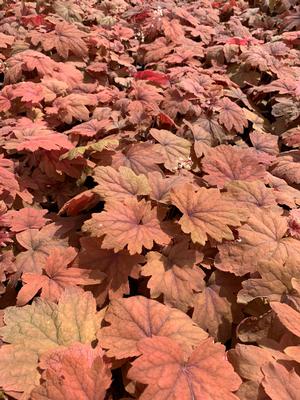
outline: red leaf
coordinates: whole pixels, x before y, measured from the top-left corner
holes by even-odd
[[[228,39],[227,39],[226,43],[228,44],[232,44],[242,46],[248,45],[250,43],[251,39],[252,38],[245,38],[233,37]]]
[[[134,74],[134,78],[137,80],[146,80],[162,86],[165,86],[169,84],[169,77],[165,74],[160,72],[149,70],[144,70]]]

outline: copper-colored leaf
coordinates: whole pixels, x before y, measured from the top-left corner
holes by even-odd
[[[55,27],[54,31],[48,33],[42,34],[39,32],[33,32],[31,39],[32,43],[36,45],[40,42],[42,44],[44,51],[49,51],[55,47],[59,55],[66,59],[68,58],[70,52],[80,57],[87,55],[88,49],[85,43],[82,38],[86,35],[81,31],[74,26],[65,22],[58,22]]]
[[[234,349],[229,350],[228,355],[228,359],[233,366],[235,370],[241,378],[245,379],[260,383],[263,377],[261,367],[266,363],[274,360],[271,353],[264,349],[251,345],[237,344]]]
[[[171,202],[183,213],[183,217],[179,220],[182,230],[186,233],[191,233],[191,237],[193,241],[204,245],[209,236],[219,242],[223,239],[233,240],[233,234],[229,226],[239,226],[243,217],[233,204],[224,200],[219,190],[215,189],[198,188],[190,184],[176,187],[171,191]]]
[[[208,332],[215,339],[224,343],[232,336],[232,324],[239,318],[241,313],[239,307],[236,303],[236,294],[240,287],[240,279],[229,274],[225,274],[219,271],[216,271],[211,275],[206,287],[204,288],[202,292],[196,295],[194,299],[194,310],[192,318],[200,327]]]
[[[93,293],[96,298],[98,303],[103,304],[108,294],[110,299],[122,297],[125,294],[129,294],[129,288],[128,277],[138,278],[140,270],[140,265],[145,261],[143,255],[130,255],[127,250],[120,251],[116,253],[112,250],[105,250],[101,248],[101,241],[97,238],[83,237],[81,240],[81,250],[75,263],[75,265],[83,268],[93,269],[96,274],[100,272],[106,275],[100,285],[94,286],[89,288]]]
[[[207,334],[200,328],[185,314],[177,309],[166,306],[156,301],[139,296],[135,296],[127,299],[118,299],[112,300],[104,319],[111,325],[103,328],[98,332],[98,338],[102,347],[108,350],[106,355],[119,359],[139,355],[140,351],[137,346],[140,341],[146,337],[161,336],[169,337],[186,346],[193,347],[197,345],[199,341],[206,338]]]
[[[205,156],[202,162],[203,170],[206,174],[204,178],[209,184],[221,188],[228,182],[237,180],[244,181],[249,181],[264,180],[266,172],[265,171],[265,167],[258,162],[251,149],[240,148],[236,146],[235,147],[227,145],[221,145],[210,150]]]
[[[31,229],[21,232],[16,235],[16,238],[20,245],[25,248],[25,251],[21,252],[17,255],[16,263],[17,267],[20,272],[28,272],[41,273],[43,266],[45,265],[46,259],[49,254],[50,249],[57,247],[67,247],[67,240],[58,238],[56,235],[59,228],[53,224],[51,224],[42,228],[40,231],[36,229]]]
[[[275,160],[271,167],[272,174],[280,178],[287,180],[288,183],[295,183],[300,184],[300,167],[299,169],[300,161],[300,151],[294,150],[282,154]]]
[[[232,131],[233,129],[237,132],[242,133],[247,126],[248,126],[248,122],[243,113],[242,108],[228,98],[224,97],[219,101],[218,106],[220,107],[219,114],[218,118],[220,123],[224,125],[228,131]]]
[[[294,290],[292,283],[293,278],[300,279],[299,263],[300,259],[295,259],[291,258],[285,263],[284,263],[277,259],[270,261],[266,261],[259,264],[259,271],[262,279],[251,279],[245,280],[242,284],[243,288],[238,295],[239,302],[247,303],[257,297],[266,297],[270,301],[280,301],[283,295],[292,294]]]
[[[166,337],[154,337],[145,339],[138,344],[138,349],[142,354],[138,359],[134,361],[128,374],[129,378],[133,379],[148,385],[146,389],[140,397],[140,400],[148,400],[152,399],[163,400],[167,399],[178,400],[182,399],[189,400],[199,399],[224,400],[236,400],[238,399],[232,392],[237,390],[241,383],[240,379],[226,359],[223,345],[213,343],[212,339],[202,340],[193,352],[187,352],[183,350],[177,342]]]
[[[179,137],[172,133],[166,130],[159,130],[154,128],[150,130],[150,134],[160,143],[160,147],[165,158],[164,164],[167,169],[171,171],[177,170],[179,165],[189,160],[191,144],[189,141],[183,138]]]
[[[130,254],[141,253],[143,248],[152,249],[154,242],[161,244],[168,244],[170,237],[161,228],[157,215],[157,208],[151,208],[151,204],[144,200],[138,201],[134,198],[127,199],[122,202],[112,201],[105,204],[105,211],[92,215],[92,219],[85,222],[85,229],[90,231],[93,236],[105,236],[102,247],[108,249],[115,249],[117,252],[127,246]]]
[[[170,203],[170,190],[176,186],[181,185],[185,183],[190,181],[189,177],[179,175],[175,175],[165,176],[158,172],[150,172],[148,175],[148,181],[151,189],[150,194],[150,199],[166,204]]]
[[[248,182],[246,181],[233,181],[225,186],[227,191],[224,197],[229,201],[234,203],[236,207],[246,209],[248,212],[250,217],[258,208],[264,210],[271,210],[277,212],[281,215],[282,211],[277,205],[276,199],[274,191],[270,188],[266,187],[263,182],[259,181]]]
[[[268,173],[267,174],[267,181],[271,188],[273,188],[275,197],[278,204],[283,204],[287,205],[291,208],[295,207],[295,204],[300,204],[300,191],[293,187],[287,184],[285,180],[278,178]]]
[[[164,32],[166,38],[171,41],[177,43],[181,43],[184,39],[184,31],[182,27],[177,19],[173,19],[163,18],[162,21],[162,25]]]
[[[296,257],[299,258],[300,254],[300,241],[290,237],[286,237],[287,227],[287,219],[281,216],[276,212],[269,210],[257,210],[242,227],[238,229],[239,237],[234,243],[230,242],[219,245],[220,259],[217,264],[217,268],[226,271],[232,272],[237,275],[243,275],[249,272],[253,272],[258,270],[259,263],[266,260],[274,260],[279,259],[284,262],[290,258]]]
[[[41,149],[52,150],[71,149],[73,146],[64,134],[58,133],[49,129],[46,123],[42,121],[37,121],[33,122],[26,118],[19,120],[13,129],[14,137],[7,140],[5,144],[5,148],[9,150],[26,151],[35,152]]]
[[[86,106],[94,106],[98,103],[95,95],[87,94],[76,93],[72,93],[64,97],[59,97],[53,101],[53,107],[46,108],[46,112],[49,114],[53,114],[57,115],[60,120],[68,124],[72,124],[73,118],[81,121],[87,121],[89,118],[89,110]]]
[[[151,297],[156,298],[163,294],[164,296],[164,303],[185,311],[192,306],[195,292],[199,292],[204,286],[204,271],[194,264],[201,261],[202,257],[200,258],[196,251],[188,248],[188,241],[182,241],[172,246],[167,247],[162,254],[155,252],[149,252],[147,255],[147,263],[142,269],[142,275],[147,276],[151,276],[146,287],[150,288]]]
[[[291,332],[295,335],[299,337],[300,337],[300,313],[298,312],[288,305],[283,303],[277,302],[271,302],[270,304],[273,310],[277,315],[282,324]]]
[[[132,169],[135,174],[146,174],[153,171],[160,171],[158,164],[163,164],[162,156],[161,152],[157,149],[156,145],[148,142],[142,142],[140,143],[136,143],[128,146],[121,152],[116,153],[113,157],[112,162],[112,167],[117,169],[121,166],[125,166]]]
[[[34,400],[95,400],[96,395],[98,400],[104,400],[105,394],[111,382],[111,374],[103,359],[103,352],[100,347],[93,348],[86,344],[76,343],[65,349],[58,349],[43,357],[39,366],[43,371],[42,375],[43,381],[42,385],[34,389],[31,394],[31,399]]]
[[[19,232],[24,231],[28,229],[40,229],[47,223],[47,219],[43,217],[47,214],[47,210],[36,209],[29,207],[24,208],[17,211],[13,210],[8,211],[5,216],[6,221],[11,228],[11,230],[15,232]]]
[[[74,248],[70,247],[65,249],[57,248],[50,249],[49,254],[45,261],[44,270],[44,274],[43,275],[31,273],[26,273],[22,275],[23,286],[18,293],[17,300],[17,305],[23,305],[29,302],[36,294],[40,289],[41,291],[40,297],[46,300],[54,301],[58,301],[66,288],[78,285],[91,285],[98,284],[107,276],[99,271],[94,271],[90,270],[71,267],[67,267],[74,259],[77,253]]]
[[[7,35],[1,32],[0,35],[0,48],[7,48],[7,47],[12,45],[15,40],[14,36]]]
[[[288,371],[285,367],[278,363],[269,363],[261,369],[265,377],[263,378],[262,384],[267,395],[273,400],[297,400],[299,396],[300,388],[300,378],[294,370]]]

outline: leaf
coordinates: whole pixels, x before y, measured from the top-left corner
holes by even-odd
[[[151,189],[150,196],[151,199],[161,203],[168,204],[170,203],[170,190],[176,186],[179,185],[179,186],[185,183],[190,181],[190,179],[184,176],[176,175],[164,176],[158,172],[150,172],[148,175],[148,181]]]
[[[28,229],[40,229],[47,223],[47,219],[43,217],[47,214],[47,210],[31,208],[32,207],[26,207],[17,211],[13,210],[8,211],[5,216],[5,219],[9,225],[12,231],[18,232],[24,231]]]
[[[16,235],[16,238],[19,243],[26,250],[17,254],[16,263],[17,267],[20,272],[31,272],[40,274],[45,263],[50,250],[53,248],[60,247],[64,248],[68,246],[66,239],[60,239],[55,236],[59,228],[57,228],[54,224],[50,224],[41,229],[40,231],[36,229],[31,229],[21,232]]]
[[[289,346],[284,349],[285,354],[286,354],[298,363],[300,362],[300,347],[298,346]]]
[[[244,129],[248,126],[248,122],[243,113],[242,108],[228,98],[225,97],[218,101],[218,105],[220,108],[218,118],[219,122],[224,125],[227,130],[230,131],[234,130],[239,133],[243,133]]]
[[[241,383],[240,379],[226,359],[223,345],[213,343],[212,339],[202,340],[193,352],[184,352],[180,345],[170,338],[164,337],[153,337],[145,339],[138,344],[138,349],[142,354],[138,359],[134,361],[128,375],[130,379],[133,379],[148,385],[146,389],[140,397],[141,400],[155,399],[159,400],[168,399],[180,400],[179,399],[192,400],[200,398],[215,400],[221,399],[230,400],[239,399],[232,392],[238,389]]]
[[[212,186],[216,186],[222,189],[226,183],[232,181],[254,181],[259,180],[264,181],[265,173],[265,167],[259,163],[251,151],[251,149],[240,148],[227,145],[220,145],[210,150],[208,154],[206,154],[202,162],[203,170],[207,175],[204,176],[205,181],[209,183]]]
[[[73,93],[63,97],[59,97],[52,102],[52,107],[48,107],[45,111],[49,114],[56,114],[61,121],[66,123],[71,124],[74,119],[81,121],[88,121],[90,112],[87,106],[95,106],[97,103],[96,95],[88,94]]]
[[[14,137],[6,141],[5,146],[6,150],[15,150],[20,151],[27,150],[25,151],[35,152],[41,149],[50,150],[70,149],[74,146],[68,140],[66,136],[60,133],[57,133],[48,128],[47,124],[45,122],[41,121],[32,122],[30,119],[25,118],[20,120],[13,129]]]
[[[300,171],[299,167],[300,157],[300,151],[293,150],[295,151],[288,151],[290,152],[283,153],[275,160],[271,167],[271,173],[276,176],[280,178],[285,179],[289,183],[295,183],[300,184]]]
[[[41,34],[36,31],[36,35],[32,34],[31,40],[34,45],[40,43],[45,51],[48,51],[56,48],[58,54],[67,60],[70,52],[74,54],[79,57],[83,57],[87,55],[88,49],[85,43],[82,38],[86,35],[81,31],[74,26],[68,23],[64,22],[57,22],[56,26],[54,31],[47,33]]]
[[[38,83],[30,82],[21,82],[14,85],[13,84],[12,91],[12,98],[14,99],[19,97],[20,98],[22,102],[32,104],[38,104],[43,100],[45,99],[45,92],[42,85]]]
[[[244,209],[248,211],[249,216],[256,212],[257,209],[266,210],[270,210],[275,212],[282,213],[282,209],[277,206],[276,198],[273,189],[266,187],[263,182],[259,181],[254,181],[250,182],[244,181],[233,181],[225,185],[227,191],[224,196],[229,202],[233,202],[236,206],[236,207]]]
[[[282,134],[282,138],[284,142],[287,146],[294,147],[299,147],[300,145],[300,128],[298,127],[296,127],[288,130]]]
[[[206,130],[200,125],[196,124],[192,124],[188,121],[184,119],[184,123],[188,126],[191,131],[193,135],[194,141],[194,149],[195,153],[198,158],[202,157],[202,155],[209,151],[209,149],[215,141],[210,132]]]
[[[104,128],[103,123],[103,121],[100,121],[96,119],[92,119],[88,121],[75,126],[71,129],[65,132],[65,134],[69,134],[82,136],[87,137],[92,137],[96,136],[99,131]]]
[[[276,177],[268,173],[267,177],[268,183],[271,188],[273,188],[277,203],[282,204],[288,205],[291,208],[295,207],[295,204],[300,204],[300,191],[287,184],[285,180]]]
[[[168,75],[165,74],[157,71],[148,70],[144,70],[138,72],[134,74],[134,78],[138,80],[146,80],[158,85],[163,86],[169,85],[169,79]]]
[[[279,152],[278,141],[278,137],[271,134],[263,133],[258,131],[254,131],[249,134],[252,143],[261,161],[268,164],[273,161]]]
[[[259,264],[259,271],[262,279],[250,279],[246,280],[242,283],[243,289],[239,292],[238,297],[239,302],[246,303],[258,297],[266,297],[270,301],[280,301],[283,295],[292,294],[294,290],[292,283],[292,278],[300,279],[300,272],[298,267],[299,259],[290,259],[283,263],[278,259],[271,261],[266,261]]]
[[[26,273],[22,275],[23,286],[17,296],[17,305],[23,305],[27,303],[41,290],[40,297],[43,299],[55,302],[59,300],[66,288],[78,285],[90,285],[99,284],[105,277],[105,275],[99,271],[97,274],[92,274],[92,270],[71,267],[67,267],[74,259],[77,254],[74,248],[70,247],[64,249],[58,248],[50,249],[43,268],[44,272],[43,275],[31,273]]]
[[[141,253],[143,247],[150,250],[153,246],[154,242],[164,245],[169,243],[170,237],[161,229],[160,222],[157,215],[157,209],[150,206],[152,205],[144,200],[138,201],[134,198],[129,198],[123,202],[111,201],[105,204],[105,210],[100,213],[92,214],[92,218],[85,223],[84,229],[91,232],[92,235],[99,237],[105,235],[103,242],[102,247],[108,249],[113,249],[117,251],[121,250],[127,246],[130,254]]]
[[[240,279],[236,279],[231,275],[223,273],[219,271],[215,271],[211,275],[207,284],[200,293],[195,295],[194,300],[194,309],[192,317],[193,321],[197,323],[200,327],[209,333],[216,340],[224,343],[229,340],[232,334],[232,325],[234,322],[239,320],[241,315],[240,308],[236,303],[236,294],[240,287]]]
[[[84,268],[93,269],[97,273],[102,273],[106,275],[106,277],[99,286],[94,286],[89,288],[93,293],[96,298],[98,303],[103,304],[108,294],[110,299],[122,297],[125,294],[129,294],[129,288],[128,277],[139,278],[140,266],[144,261],[144,257],[141,255],[130,255],[127,250],[120,251],[116,253],[111,250],[105,250],[101,248],[101,243],[98,238],[82,237],[80,241],[81,243],[81,250],[78,255],[75,265]]]
[[[240,344],[238,343],[234,349],[229,350],[228,355],[228,359],[233,366],[235,370],[241,378],[259,383],[260,383],[263,378],[263,374],[261,368],[265,364],[274,360],[271,352],[257,346]]]
[[[111,167],[97,166],[93,172],[93,178],[99,184],[92,190],[106,200],[119,200],[119,201],[141,195],[147,195],[151,191],[146,176],[141,174],[137,175],[129,168],[120,166],[118,171]]]
[[[177,170],[180,164],[189,160],[191,144],[188,140],[177,136],[166,130],[159,130],[154,128],[150,130],[150,134],[160,143],[160,147],[165,159],[164,166],[171,171]]]
[[[270,303],[271,307],[278,317],[281,323],[291,332],[298,337],[300,337],[300,313],[298,312],[288,305],[283,303],[277,302],[272,302]]]
[[[103,360],[103,352],[100,347],[93,348],[86,344],[76,343],[65,349],[64,348],[55,350],[48,355],[42,357],[39,367],[43,369],[42,377],[44,381],[41,386],[34,389],[31,394],[31,400],[72,400],[76,398],[78,400],[94,400],[96,395],[98,400],[104,400],[106,392],[111,383],[111,374]]]
[[[208,189],[201,187],[198,188],[190,184],[185,184],[185,186],[177,187],[171,190],[171,201],[183,214],[179,222],[184,233],[191,234],[192,242],[204,245],[209,236],[219,242],[223,239],[232,240],[233,234],[229,226],[239,226],[240,222],[243,218],[236,209],[234,205],[223,199],[219,189]]]
[[[63,205],[59,211],[59,215],[66,213],[69,216],[75,216],[96,206],[99,202],[99,198],[96,194],[91,191],[93,190],[87,190],[85,191],[80,193],[68,201]]]
[[[139,355],[142,351],[137,347],[141,340],[147,337],[160,336],[171,338],[178,342],[188,347],[195,347],[199,342],[207,337],[207,334],[200,328],[185,314],[177,309],[168,307],[154,300],[151,300],[141,296],[136,296],[126,299],[118,299],[112,300],[105,315],[105,319],[111,326],[101,328],[98,334],[98,338],[102,347],[108,350],[106,354],[110,357],[114,357],[120,359]]]
[[[94,143],[89,144],[85,146],[83,146],[75,147],[60,156],[60,160],[65,160],[63,159],[72,160],[78,158],[82,158],[82,156],[86,154],[85,153],[90,151],[92,153],[99,152],[99,153],[105,150],[112,150],[116,147],[118,146],[119,142],[118,140],[110,138],[104,138]]]
[[[39,384],[40,379],[40,375],[37,369],[38,359],[36,352],[29,349],[25,349],[21,346],[2,345],[0,352],[1,357],[0,362],[0,381],[1,387],[7,392],[25,392],[24,395],[28,396],[33,388]]]
[[[150,276],[147,286],[150,290],[151,298],[156,298],[163,294],[165,304],[172,306],[185,311],[193,305],[194,297],[194,293],[200,291],[204,286],[204,274],[201,268],[195,265],[202,260],[201,254],[197,255],[196,249],[189,249],[187,241],[183,241],[165,248],[162,254],[155,252],[148,252],[147,257],[147,264],[142,269],[142,275],[146,276]]]
[[[16,194],[20,189],[18,181],[14,173],[14,165],[12,161],[3,157],[4,156],[0,156],[0,195],[1,195],[6,192],[8,192],[13,198],[17,195]]]
[[[181,44],[183,42],[184,38],[184,31],[182,27],[177,19],[172,19],[170,20],[166,18],[162,18],[162,25],[165,37],[170,41],[173,42]]]
[[[89,343],[94,340],[96,331],[98,326],[98,317],[96,313],[96,308],[95,301],[90,293],[78,288],[68,288],[62,295],[58,304],[37,299],[33,304],[22,307],[9,307],[5,309],[4,319],[6,326],[0,328],[0,333],[4,341],[16,345],[22,345],[25,349],[29,349],[41,354],[50,349],[54,349],[61,345],[66,346],[77,341],[84,343]],[[34,336],[35,340],[31,340]]]
[[[298,396],[300,388],[300,378],[294,370],[288,371],[285,367],[278,363],[269,363],[261,369],[264,375],[264,378],[262,382],[263,387],[267,395],[273,400],[296,400]]]
[[[68,22],[82,22],[82,17],[80,16],[84,13],[83,12],[80,6],[76,4],[71,1],[62,1],[56,0],[58,1],[55,1],[53,8],[54,6],[55,13],[62,17],[62,18]]]
[[[4,49],[13,44],[15,40],[15,37],[13,36],[7,35],[1,32],[0,33],[0,48]]]
[[[289,227],[289,231],[290,235],[298,239],[300,239],[300,210],[298,209],[294,209],[296,210],[291,210],[290,213],[288,221]]]
[[[116,170],[121,166],[125,166],[132,169],[133,172],[138,175],[141,174],[147,175],[147,173],[155,171],[161,171],[157,164],[163,163],[161,152],[157,148],[155,144],[144,142],[146,143],[138,143],[132,144],[126,147],[122,152],[118,152],[114,157],[113,155],[112,165]]]
[[[0,333],[4,341],[11,344],[0,347],[0,386],[6,390],[23,391],[27,392],[38,383],[37,364],[38,358],[50,350],[56,349],[60,346],[67,346],[76,342],[89,343],[94,340],[100,317],[96,313],[96,306],[95,301],[90,293],[84,292],[78,288],[69,288],[62,296],[58,305],[38,299],[31,304],[23,307],[6,307],[4,315],[5,326],[0,328]],[[22,364],[19,375],[16,373]]]
[[[279,259],[285,262],[289,259],[295,258],[299,258],[300,254],[300,241],[290,237],[286,237],[287,227],[287,221],[285,217],[280,216],[272,211],[268,210],[261,211],[257,210],[253,216],[251,216],[245,225],[238,229],[239,236],[238,240],[233,243],[225,243],[218,246],[219,250],[219,258],[216,264],[218,269],[231,272],[237,275],[243,275],[249,272],[253,272],[259,270],[259,263],[267,260],[271,261]]]

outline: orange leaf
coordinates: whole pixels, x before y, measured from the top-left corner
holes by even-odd
[[[105,207],[105,211],[96,214],[92,214],[92,218],[85,223],[85,229],[91,232],[93,236],[105,236],[102,247],[108,249],[113,249],[117,251],[121,250],[128,245],[129,254],[141,253],[143,247],[150,250],[153,246],[154,242],[164,245],[170,241],[170,237],[161,229],[157,214],[157,208],[151,208],[151,204],[144,200],[138,201],[134,198],[130,199],[126,199],[123,203],[115,201],[108,202]]]
[[[103,360],[103,352],[100,347],[93,348],[86,344],[76,343],[67,348],[58,349],[43,357],[39,365],[40,368],[44,370],[42,374],[43,384],[32,391],[31,396],[31,400],[94,400],[96,395],[97,400],[104,400],[106,392],[111,382],[111,374]]]
[[[125,299],[118,299],[112,300],[104,319],[111,324],[99,330],[98,337],[100,344],[103,348],[108,349],[107,354],[110,357],[114,357],[120,359],[139,355],[141,353],[137,346],[140,341],[146,337],[159,336],[166,336],[188,347],[193,347],[197,345],[199,341],[207,338],[207,333],[197,326],[193,322],[188,316],[179,310],[164,305],[154,300],[151,300],[141,296],[137,296]]]
[[[273,400],[295,400],[299,398],[300,388],[300,378],[294,370],[288,371],[285,367],[278,363],[269,363],[261,369],[264,375],[264,378],[262,382],[263,387],[267,395]]]
[[[142,275],[147,276],[151,276],[146,287],[150,288],[151,297],[156,298],[163,294],[164,296],[164,303],[185,311],[193,304],[194,297],[194,293],[200,291],[204,286],[204,280],[205,275],[201,268],[195,265],[202,260],[203,256],[197,253],[195,249],[188,249],[188,241],[182,241],[172,246],[165,248],[161,254],[157,252],[148,252],[147,257],[147,263],[142,269]]]
[[[236,146],[221,145],[209,150],[209,151],[205,156],[202,162],[203,170],[206,174],[204,178],[210,185],[218,187],[222,189],[227,182],[239,180],[242,181],[247,181],[264,180],[265,174],[265,167],[258,162],[257,158],[250,148],[240,148]]]
[[[93,269],[97,274],[97,270],[107,276],[99,285],[87,288],[92,291],[97,300],[97,304],[103,304],[106,299],[107,294],[110,299],[122,297],[125,294],[129,294],[129,288],[128,277],[139,278],[140,264],[144,263],[144,257],[138,254],[130,255],[127,250],[123,250],[116,253],[111,250],[106,250],[101,248],[101,242],[98,238],[86,237],[82,237],[80,241],[81,245],[81,250],[74,264],[79,267]]]
[[[125,166],[132,169],[133,172],[138,175],[143,174],[147,175],[147,173],[154,171],[161,171],[157,164],[162,164],[163,162],[161,152],[157,149],[156,145],[148,142],[142,142],[129,145],[121,152],[117,152],[112,158],[112,167],[117,169],[121,166]]]
[[[66,267],[72,262],[76,256],[76,252],[74,248],[70,247],[65,249],[57,248],[50,249],[48,257],[46,258],[44,267],[45,275],[30,273],[23,274],[22,279],[24,285],[19,292],[17,298],[17,305],[23,305],[29,302],[36,294],[40,289],[41,291],[40,297],[54,302],[58,301],[63,293],[65,288],[78,285],[93,285],[101,282],[101,278],[104,279],[106,275],[99,271],[95,274],[96,271],[71,267]]]
[[[220,123],[224,125],[228,131],[232,131],[234,129],[236,132],[243,133],[244,129],[248,126],[248,122],[243,113],[243,109],[231,100],[227,98],[222,98],[218,104],[220,108],[219,114],[218,118]]]
[[[159,130],[154,128],[150,130],[150,134],[160,143],[160,147],[165,158],[164,164],[167,169],[171,171],[177,170],[180,163],[187,162],[189,159],[190,154],[191,142],[170,132],[166,130]]]
[[[208,239],[208,235],[220,243],[222,239],[233,240],[233,234],[229,226],[239,226],[241,220],[245,218],[236,208],[234,204],[224,200],[218,189],[207,189],[203,187],[199,187],[189,184],[176,187],[171,190],[171,202],[183,213],[183,217],[179,221],[183,232],[191,234],[192,241],[204,245]]]
[[[146,389],[140,397],[140,400],[148,400],[152,399],[161,400],[193,400],[197,399],[224,400],[239,400],[232,392],[237,390],[241,383],[241,380],[235,372],[225,357],[225,348],[220,344],[215,344],[211,338],[207,339],[200,342],[193,352],[184,352],[178,343],[167,337],[153,337],[142,340],[137,346],[142,355],[132,363],[132,368],[129,370],[128,377],[148,385]]]
[[[266,260],[270,261],[279,259],[284,262],[290,258],[300,258],[300,241],[290,237],[286,237],[287,227],[287,219],[270,210],[257,210],[255,214],[251,216],[245,225],[238,229],[239,237],[237,241],[222,244],[218,246],[219,250],[219,259],[216,265],[218,269],[231,272],[237,275],[243,275],[249,272],[253,272],[259,270],[259,264]]]
[[[271,302],[270,304],[273,310],[277,315],[280,321],[285,327],[286,328],[295,335],[300,338],[300,313],[298,312],[288,305],[283,303],[277,302]]]
[[[5,220],[11,228],[12,231],[17,232],[24,231],[28,229],[40,229],[47,223],[47,219],[43,217],[47,214],[47,210],[31,208],[32,207],[26,207],[17,211],[13,210],[8,211],[5,215]]]

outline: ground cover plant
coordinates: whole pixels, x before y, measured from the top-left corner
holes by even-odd
[[[30,2],[0,0],[0,301],[1,312],[0,335],[0,398],[29,400],[297,400],[300,392],[300,27],[300,6],[297,0],[228,1],[56,0]]]

